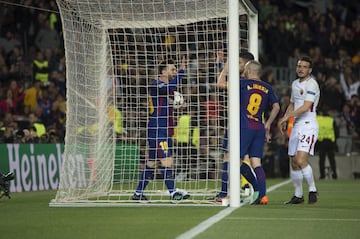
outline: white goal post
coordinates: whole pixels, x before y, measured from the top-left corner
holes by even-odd
[[[187,70],[177,88],[186,101],[186,106],[180,109],[174,109],[172,116],[175,122],[183,122],[187,129],[175,126],[173,153],[174,163],[173,169],[176,187],[188,191],[192,197],[183,201],[179,205],[217,205],[208,198],[219,192],[221,185],[222,153],[222,140],[228,124],[227,93],[215,86],[220,65],[216,58],[217,52],[222,51],[227,56],[232,48],[229,45],[229,12],[229,0],[154,0],[57,0],[62,21],[66,60],[67,114],[65,144],[59,185],[56,197],[50,202],[49,206],[108,206],[135,205],[131,198],[136,188],[141,170],[147,158],[147,122],[150,114],[148,88],[152,81],[158,77],[157,66],[162,59],[172,58],[179,66],[183,57],[187,58]],[[257,12],[249,0],[241,0],[238,5],[239,37],[239,49],[251,51],[257,57],[258,53],[257,24]],[[144,192],[150,200],[152,205],[172,205],[163,179],[155,170],[155,175]],[[188,142],[181,142],[179,131],[189,132]]]

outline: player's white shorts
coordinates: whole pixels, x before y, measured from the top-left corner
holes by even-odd
[[[314,150],[318,135],[318,127],[317,123],[307,122],[304,122],[300,123],[294,124],[289,140],[288,151],[288,155],[293,156],[295,156],[297,151],[301,151],[308,152],[310,156],[311,155],[314,155]]]

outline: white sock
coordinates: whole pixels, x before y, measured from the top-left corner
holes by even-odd
[[[303,197],[303,187],[302,189],[303,174],[301,170],[295,170],[291,169],[290,171],[290,175],[292,180],[293,185],[295,189],[295,196],[299,198]]]
[[[315,184],[312,168],[309,164],[304,168],[302,170],[303,176],[308,185],[309,189],[309,192],[316,192],[317,190]]]

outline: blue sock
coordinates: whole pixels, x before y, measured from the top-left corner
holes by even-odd
[[[153,178],[154,170],[154,169],[149,167],[146,165],[145,164],[145,169],[141,172],[139,181],[138,185],[136,189],[136,193],[138,194],[142,194],[144,189],[145,189],[149,182],[149,180]]]
[[[258,180],[253,173],[251,168],[248,164],[244,163],[242,163],[240,167],[240,171],[241,173],[246,179],[253,187],[254,191],[259,191],[258,182]]]
[[[223,167],[222,178],[221,191],[219,196],[222,197],[223,197],[227,196],[228,188],[228,166],[229,162],[223,162]]]
[[[168,189],[170,194],[175,191],[174,179],[172,173],[172,168],[168,167],[161,167],[161,173],[165,181],[165,185],[166,185]]]
[[[259,166],[254,169],[254,170],[257,177],[259,189],[259,197],[260,199],[266,195],[266,178],[264,170],[262,166]]]

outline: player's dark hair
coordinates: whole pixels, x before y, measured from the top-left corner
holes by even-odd
[[[161,61],[158,67],[158,74],[161,74],[164,69],[170,64],[175,64],[175,61],[172,59],[169,59]]]
[[[312,68],[313,64],[313,62],[311,58],[312,57],[307,56],[303,56],[301,57],[300,57],[299,61],[303,61],[308,62],[310,66],[308,67]]]
[[[239,57],[245,59],[246,61],[255,60],[254,55],[252,53],[245,51],[244,52],[240,52]]]

